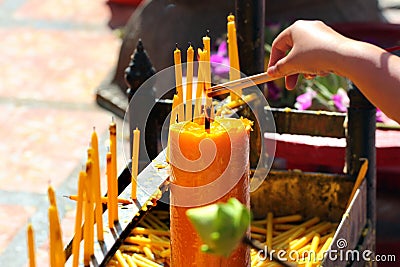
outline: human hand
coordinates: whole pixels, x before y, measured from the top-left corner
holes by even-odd
[[[336,32],[321,21],[305,21],[299,20],[283,31],[277,36],[273,43],[267,71],[268,75],[274,77],[286,77],[286,88],[293,89],[296,85],[299,73],[303,73],[306,78],[312,78],[316,75],[324,75],[330,72],[336,72],[334,61],[337,61],[337,56],[338,47],[343,44],[349,39]]]

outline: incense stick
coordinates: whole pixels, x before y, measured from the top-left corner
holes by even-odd
[[[230,92],[231,91],[232,91],[249,87],[259,84],[265,83],[273,80],[281,78],[282,77],[271,77],[266,74],[268,73],[261,73],[255,75],[228,82],[218,85],[212,87],[208,89],[207,94],[207,96],[212,97]]]

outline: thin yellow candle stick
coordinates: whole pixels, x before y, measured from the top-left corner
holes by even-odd
[[[111,164],[111,182],[113,189],[112,188],[113,196],[112,194],[113,201],[112,199],[113,217],[114,221],[118,221],[118,207],[117,202],[113,199],[118,197],[118,184],[117,163],[117,150],[116,129],[116,124],[113,119],[109,127],[110,139]]]
[[[101,197],[100,166],[99,162],[98,139],[96,132],[94,127],[93,132],[91,138],[91,144],[93,151],[92,159],[93,161],[93,180],[94,190],[95,210],[97,230],[97,239],[100,241],[104,241],[103,230],[103,226],[102,213],[103,213]]]
[[[57,249],[59,241],[57,232],[58,226],[57,228],[58,221],[58,217],[56,208],[54,205],[50,205],[48,209],[49,223],[50,243],[50,266],[52,267],[56,267],[63,266],[59,264],[59,262],[58,249]]]
[[[28,249],[29,267],[35,267],[36,265],[35,253],[34,238],[34,233],[31,222],[29,223],[27,227],[27,237]]]
[[[332,242],[333,238],[331,235],[325,242],[321,248],[317,255],[317,259],[322,259],[322,258],[324,254],[329,248]]]
[[[56,206],[56,200],[54,188],[50,185],[48,187],[48,197],[50,205],[52,205]]]
[[[176,87],[176,91],[180,101],[177,106],[178,110],[178,122],[186,120],[185,119],[184,114],[183,99],[182,76],[181,56],[181,52],[179,48],[177,46],[174,52],[174,57],[175,73]]]
[[[76,267],[79,265],[79,258],[80,244],[82,236],[82,215],[84,196],[84,184],[86,179],[87,179],[85,171],[81,171],[79,174],[78,183],[78,194],[76,211],[75,224],[75,232],[73,240],[72,249],[73,262],[71,266]]]
[[[308,257],[308,261],[305,266],[308,267],[312,267],[314,263],[315,265],[317,261],[316,256],[316,252],[319,245],[320,240],[320,236],[319,234],[315,234],[313,237],[311,244],[311,246],[309,252],[310,253]]]
[[[194,112],[194,116],[193,119],[199,119],[201,114],[202,96],[204,88],[204,59],[205,55],[203,51],[200,49],[198,49],[198,54],[199,58],[198,63],[199,64],[198,69],[198,75],[197,82],[196,95]]]
[[[108,189],[107,196],[108,202],[107,200],[108,218],[108,222],[109,228],[113,228],[114,227],[114,223],[113,204],[114,195],[113,190],[112,170],[112,157],[111,152],[107,152],[106,157],[106,167],[107,185]]]
[[[169,127],[177,122],[177,107],[179,100],[179,96],[175,94],[173,98],[172,109],[171,111]],[[167,150],[166,155],[166,161],[169,162],[170,154],[169,156],[170,146],[170,141],[168,136]]]
[[[140,129],[139,131],[137,127],[133,132],[134,137],[133,140],[132,159],[132,164],[131,183],[131,187],[132,185],[131,192],[131,198],[136,200],[137,196],[137,181],[138,173],[139,153],[139,147],[140,133]]]
[[[185,120],[187,121],[191,121],[192,119],[192,100],[193,80],[193,70],[194,50],[190,43],[189,49],[188,47],[187,52],[187,64],[186,85],[186,101]]]
[[[273,214],[272,212],[268,212],[267,217],[267,229],[266,242],[267,248],[268,250],[272,250],[272,244],[273,222]]]
[[[49,224],[49,248],[50,262],[50,266],[52,267],[56,266],[56,249],[55,240],[56,240],[54,228],[54,218],[51,217],[55,215],[50,215],[50,208],[51,206],[55,207],[55,202],[56,204],[54,190],[51,185],[49,185],[48,190],[48,197],[50,205],[49,210],[48,208]]]
[[[207,35],[202,38],[204,49],[205,54],[204,61],[206,62],[205,67],[205,86],[206,90],[210,88],[211,86],[211,77],[210,58],[211,40],[209,36]]]
[[[89,264],[91,256],[94,254],[94,230],[93,232],[94,224],[94,211],[93,194],[92,190],[93,170],[93,163],[91,159],[89,159],[86,164],[86,171],[87,175],[85,185],[86,198],[85,207],[85,211],[84,234],[84,262],[85,266]]]
[[[51,212],[49,207],[49,219],[50,227],[49,231],[50,237],[50,262],[51,266],[62,266],[65,262],[65,255],[62,240],[62,234],[56,201],[55,191],[51,185],[49,185],[48,190],[48,196],[49,202],[51,207],[55,210]]]
[[[228,23],[227,21],[228,35],[228,52],[230,67],[229,76],[231,81],[235,80],[240,79],[240,68],[238,51],[236,31],[235,20],[234,14],[233,16],[232,14],[227,17]],[[237,89],[235,93],[231,92],[230,94],[232,102],[233,101],[235,101],[239,99],[242,94],[241,89]]]
[[[205,51],[205,55],[204,59],[205,63],[205,90],[207,90],[212,87],[211,86],[211,74],[210,55],[211,45],[211,41],[210,37],[207,35],[202,38]],[[212,99],[206,95],[205,96],[206,104],[205,102],[206,109],[211,109],[209,114],[210,118],[212,118],[214,113],[212,108]]]

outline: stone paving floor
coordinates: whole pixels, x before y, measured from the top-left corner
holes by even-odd
[[[95,89],[105,78],[116,63],[121,40],[110,29],[107,24],[110,16],[110,11],[104,0],[79,0],[63,1],[41,0],[0,0],[0,121],[1,125],[0,136],[0,266],[24,266],[26,261],[26,245],[25,228],[28,221],[32,223],[35,231],[38,259],[38,266],[47,266],[48,249],[47,190],[49,183],[55,188],[63,227],[64,243],[71,240],[75,205],[62,196],[75,193],[77,174],[84,162],[93,126],[99,136],[99,144],[105,166],[104,154],[108,135],[108,127],[113,115],[95,104]],[[121,130],[121,120],[116,119]],[[120,160],[121,169],[124,163]],[[121,138],[120,143],[126,142]]]
[[[95,127],[98,134],[103,166],[108,134],[108,125],[113,115],[95,104],[95,90],[116,63],[121,40],[112,32],[107,24],[110,16],[110,11],[104,0],[71,0],[67,1],[41,0],[0,0],[0,126],[0,226],[0,266],[20,267],[26,265],[26,244],[25,229],[27,222],[31,222],[35,230],[38,266],[47,266],[48,256],[47,188],[50,183],[55,189],[62,223],[64,243],[70,240],[72,236],[75,204],[62,196],[75,193],[77,174],[84,162],[92,128]],[[387,10],[387,15],[391,22],[400,22],[399,10]],[[119,147],[126,147],[127,139],[125,134],[119,140]],[[400,1],[381,0],[382,4],[399,4]],[[125,163],[121,155],[119,165],[121,170]],[[122,120],[116,119],[120,130],[122,127]],[[386,206],[390,210],[397,207]]]

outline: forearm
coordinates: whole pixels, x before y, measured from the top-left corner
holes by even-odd
[[[349,40],[338,48],[338,56],[334,63],[333,68],[337,74],[348,77],[363,93],[374,105],[378,107],[387,115],[398,122],[400,122],[400,109],[398,104],[400,97],[400,58],[376,46],[367,43]]]

